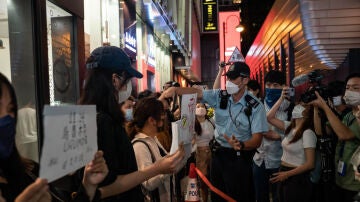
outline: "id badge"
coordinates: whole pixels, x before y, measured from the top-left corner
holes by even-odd
[[[345,176],[346,170],[346,165],[343,161],[339,160],[338,163],[337,171],[340,176]]]

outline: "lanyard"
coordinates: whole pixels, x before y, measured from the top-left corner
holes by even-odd
[[[229,108],[229,112],[230,118],[232,122],[238,130],[240,130],[239,126],[240,128],[240,123],[238,124],[237,125],[236,120],[242,111],[244,106],[242,106],[242,107],[237,114],[236,113],[235,120],[233,117],[231,111],[231,102],[228,103],[230,103]]]

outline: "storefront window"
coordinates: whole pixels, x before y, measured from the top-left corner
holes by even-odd
[[[48,1],[46,2],[47,14],[47,25],[48,47],[49,69],[49,75],[50,105],[75,104],[78,98],[78,89],[77,61],[75,57],[74,25],[74,19],[72,15],[64,10]]]
[[[18,106],[18,115],[16,141],[17,147],[21,155],[38,162],[38,152],[37,113],[35,94],[36,90],[35,83],[34,43],[32,12],[32,1],[14,0],[0,0],[0,73],[4,75],[10,80],[16,91]]]

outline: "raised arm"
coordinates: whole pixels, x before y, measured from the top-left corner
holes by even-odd
[[[171,87],[169,88],[163,92],[159,98],[161,100],[167,98],[173,97],[175,95],[192,94],[197,93],[197,97],[200,99],[201,99],[203,94],[202,95],[202,90],[200,89],[189,87]]]
[[[224,71],[225,67],[226,66],[222,67],[220,62],[219,66],[219,70],[213,85],[213,89],[220,89],[221,87],[221,82],[220,84],[221,80],[221,77]]]
[[[171,155],[167,156],[151,165],[141,170],[124,175],[118,175],[114,183],[110,184],[110,185],[99,188],[101,194],[101,198],[105,198],[122,193],[131,189],[154,176],[162,174],[174,173],[184,157],[184,151],[181,145],[178,151]]]
[[[354,138],[355,136],[351,130],[345,125],[341,122],[341,121],[334,113],[326,103],[324,99],[317,93],[319,92],[315,92],[317,99],[311,102],[312,105],[317,106],[323,109],[330,124],[333,130],[336,134],[340,140],[348,140]]]
[[[322,134],[322,130],[321,119],[319,115],[319,110],[317,106],[314,106],[314,112],[313,116],[315,117],[313,117],[314,121],[314,127],[316,135],[317,135],[321,136]]]
[[[267,118],[268,122],[279,129],[283,131],[285,131],[285,125],[283,121],[277,118],[276,117],[276,113],[278,110],[281,104],[284,100],[285,99],[287,94],[287,89],[289,88],[284,88],[281,96],[273,106],[267,114]]]

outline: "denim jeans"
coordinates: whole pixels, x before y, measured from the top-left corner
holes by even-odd
[[[277,183],[270,183],[269,181],[273,173],[279,172],[279,168],[266,169],[265,167],[265,163],[263,162],[260,167],[254,163],[253,164],[253,174],[254,182],[256,197],[257,202],[269,202],[270,200],[270,191],[271,193],[273,202],[278,202],[277,185]]]

